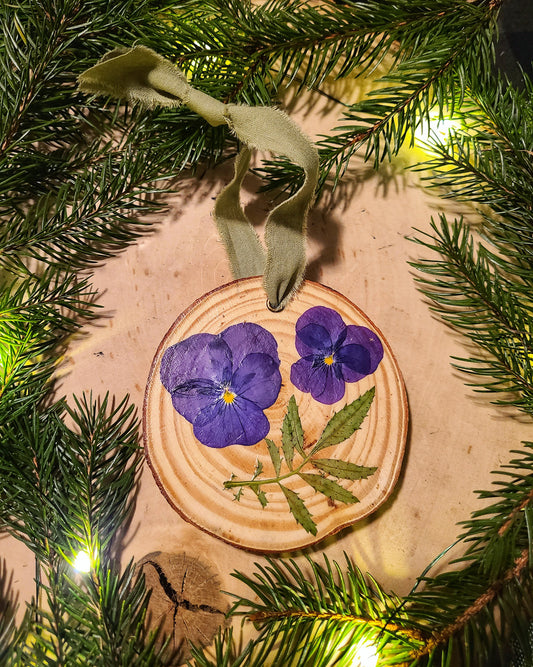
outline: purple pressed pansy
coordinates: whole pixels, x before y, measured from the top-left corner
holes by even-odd
[[[234,444],[254,445],[268,435],[269,423],[263,411],[276,401],[281,385],[280,363],[275,339],[266,329],[252,322],[232,325],[217,335],[205,333],[196,334],[168,348],[162,356],[160,375],[162,383],[171,395],[174,408],[192,424],[195,437],[204,445],[219,448]]]
[[[301,357],[291,368],[291,382],[302,391],[311,394],[314,399],[324,404],[333,404],[344,396],[346,382],[355,382],[374,372],[383,356],[383,347],[377,335],[366,327],[345,324],[340,315],[332,309],[321,306],[311,308],[301,315],[296,324],[296,348]]]

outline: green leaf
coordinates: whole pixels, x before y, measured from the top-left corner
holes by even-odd
[[[336,482],[317,474],[299,473],[300,477],[317,491],[322,494],[333,500],[348,504],[359,502],[359,499],[356,497],[349,491]]]
[[[302,456],[305,456],[303,445],[303,430],[294,394],[290,399],[287,408],[287,412],[284,419],[282,427],[282,444],[285,457],[288,466],[292,471],[292,466],[295,448]]]
[[[297,493],[286,487],[280,484],[279,485],[287,500],[291,512],[298,523],[308,532],[314,535],[317,535],[317,527],[310,513],[302,500]]]
[[[282,446],[284,455],[288,468],[292,471],[292,467],[295,449],[292,431],[291,419],[289,415],[289,411],[287,411],[282,426]]]
[[[273,464],[276,476],[279,477],[281,466],[281,458],[280,453],[278,448],[272,440],[266,438],[266,443],[268,448],[269,454]]]
[[[313,454],[327,447],[338,444],[342,442],[352,435],[360,427],[368,412],[374,398],[375,392],[375,387],[373,387],[364,394],[338,412],[334,414],[324,429],[319,439],[311,452]]]
[[[251,479],[255,480],[263,471],[263,463],[258,459],[257,458],[253,476],[253,478]]]
[[[362,466],[349,462],[333,459],[312,459],[311,462],[313,465],[329,475],[339,478],[352,480],[365,479],[372,475],[376,472],[377,467],[372,467]]]
[[[290,430],[290,433],[294,447],[302,456],[305,456],[303,445],[304,439],[303,429],[300,418],[297,404],[294,395],[292,395],[289,401],[288,405],[286,418],[287,422],[287,429]]]
[[[255,487],[251,487],[254,492],[259,500],[263,508],[268,504],[268,501],[265,492],[260,489],[261,488]]]

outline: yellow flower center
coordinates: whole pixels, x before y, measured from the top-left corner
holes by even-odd
[[[223,393],[222,398],[226,404],[230,404],[234,402],[236,395],[231,391],[227,388],[226,388]]]
[[[329,355],[324,358],[324,363],[329,366],[333,364],[333,363],[334,362],[333,355]]]

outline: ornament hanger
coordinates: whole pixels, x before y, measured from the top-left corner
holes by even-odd
[[[305,249],[306,217],[313,199],[318,177],[319,163],[317,150],[299,128],[284,112],[272,107],[225,104],[191,86],[183,73],[175,65],[147,47],[137,46],[130,49],[116,49],[106,54],[98,64],[84,72],[79,78],[80,89],[85,92],[104,94],[139,102],[149,107],[185,105],[214,126],[227,124],[243,145],[235,161],[234,179],[221,191],[216,200],[213,215],[229,258],[233,275],[236,279],[262,275],[269,309],[276,312],[284,308],[302,281],[306,262]],[[240,189],[249,166],[252,149],[282,154],[304,170],[305,180],[299,190],[272,210],[266,221],[265,234],[266,251],[240,204]]]

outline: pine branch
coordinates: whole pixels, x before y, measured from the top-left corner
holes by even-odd
[[[24,541],[46,562],[53,550],[69,558],[69,554],[75,554],[84,546],[91,553],[104,549],[105,556],[109,541],[116,532],[115,521],[123,522],[131,508],[131,493],[139,460],[137,444],[136,421],[129,421],[134,407],[126,407],[126,399],[116,407],[111,407],[107,396],[99,405],[86,398],[76,401],[76,411],[61,403],[42,413],[35,411],[30,420],[26,414],[3,422],[3,446],[0,462],[2,478],[16,492],[10,498],[2,497],[0,516],[7,529]],[[67,413],[78,431],[68,429],[63,421]]]
[[[447,572],[432,579],[423,577],[424,589],[408,597],[403,608],[412,621],[419,619],[424,624],[433,623],[442,627],[433,629],[432,637],[417,656],[429,655],[434,651],[446,650],[449,645],[455,646],[455,651],[467,652],[469,643],[478,647],[468,659],[466,665],[484,665],[493,651],[506,646],[515,627],[523,624],[533,611],[530,597],[531,585],[530,573],[533,538],[530,527],[533,492],[533,445],[525,442],[525,450],[517,452],[518,456],[496,473],[495,490],[479,492],[480,499],[494,499],[492,504],[473,513],[472,518],[462,524],[466,529],[459,538],[465,546],[464,554],[454,562],[460,567],[457,571]]]
[[[8,269],[19,258],[33,258],[66,268],[61,258],[68,257],[68,269],[83,268],[107,258],[126,246],[147,228],[136,216],[162,207],[154,199],[154,194],[166,188],[155,184],[204,158],[219,159],[225,139],[218,129],[207,133],[202,123],[187,113],[175,112],[171,120],[164,112],[123,112],[117,108],[102,109],[93,101],[88,102],[75,91],[76,76],[101,56],[101,49],[140,38],[149,30],[156,37],[159,31],[154,24],[158,2],[124,0],[103,12],[99,0],[81,5],[73,0],[63,0],[40,9],[30,3],[20,1],[17,12],[11,5],[4,5],[0,11],[1,42],[0,57],[4,59],[6,74],[0,87],[0,192],[3,196],[0,215],[3,219],[0,236],[0,260]]]
[[[230,666],[243,664],[259,667],[268,656],[269,664],[278,667],[282,665],[303,666],[351,665],[355,659],[357,646],[365,642],[374,644],[385,664],[399,664],[416,648],[422,645],[425,636],[407,626],[399,613],[394,623],[387,620],[390,614],[398,605],[398,599],[385,594],[371,577],[364,577],[347,557],[344,569],[324,557],[324,567],[307,557],[306,570],[302,570],[294,560],[276,562],[268,558],[266,566],[256,564],[257,572],[251,577],[238,572],[233,575],[248,586],[253,594],[253,598],[240,598],[229,613],[243,615],[259,627],[259,636],[239,652],[237,647],[231,648],[232,635],[227,633],[217,642],[217,654],[224,657],[224,664]],[[204,651],[194,648],[194,665],[205,667],[212,664]],[[388,650],[394,644],[394,652]]]
[[[489,85],[473,82],[469,93],[471,101],[456,117],[462,128],[451,132],[446,139],[435,141],[432,149],[436,156],[421,166],[431,171],[425,179],[445,197],[477,203],[482,207],[486,228],[492,242],[501,252],[494,253],[493,261],[512,273],[519,271],[525,279],[530,270],[532,256],[530,238],[533,221],[533,212],[530,194],[533,163],[531,158],[533,145],[533,83],[524,77],[524,89],[520,91],[510,86],[503,80],[497,79]]]
[[[34,550],[44,574],[38,587],[46,600],[31,628],[35,643],[22,644],[23,664],[66,665],[88,664],[105,667],[124,664],[145,665],[161,665],[162,651],[154,648],[154,637],[149,638],[144,628],[144,616],[148,599],[143,580],[137,577],[132,563],[120,574],[113,565],[110,550],[119,525],[123,525],[132,510],[132,495],[141,459],[137,441],[137,424],[126,398],[116,406],[106,396],[99,404],[88,397],[76,399],[74,409],[60,403],[42,414],[35,413],[30,424],[24,415],[4,427],[2,452],[0,458],[0,474],[13,495],[1,498],[0,517],[4,528]],[[91,575],[74,581],[72,567],[75,557],[80,550],[90,555]],[[72,424],[72,429],[65,425],[66,413]]]
[[[42,401],[50,387],[51,376],[57,364],[57,359],[67,338],[85,322],[93,316],[93,293],[86,278],[79,279],[75,274],[66,275],[54,268],[46,269],[38,278],[21,265],[17,264],[16,271],[22,276],[0,286],[0,433],[3,425]]]
[[[365,147],[365,160],[373,156],[375,166],[386,157],[391,158],[406,141],[413,142],[413,131],[423,123],[428,123],[430,112],[441,114],[452,112],[455,103],[460,107],[470,80],[485,80],[489,73],[484,64],[492,61],[491,41],[499,3],[465,4],[435,8],[435,13],[427,12],[424,17],[417,15],[417,6],[410,7],[416,19],[409,22],[410,12],[405,6],[397,7],[405,19],[396,26],[391,26],[386,39],[381,39],[377,53],[371,52],[371,60],[381,61],[387,52],[394,57],[389,73],[378,80],[368,98],[346,109],[341,125],[333,129],[332,133],[317,142],[321,160],[321,173],[320,188],[324,186],[329,174],[333,173],[332,184],[336,185],[345,173],[351,158],[360,147]],[[296,178],[298,184],[302,177],[284,160],[269,161],[260,173],[277,187],[292,189],[291,182]],[[453,26],[456,20],[462,25],[459,31]],[[373,3],[368,3],[370,13],[375,9]],[[302,86],[309,79],[303,75]],[[409,29],[403,34],[404,25]],[[427,49],[431,39],[431,50]]]
[[[403,600],[386,593],[369,577],[364,577],[347,557],[343,565],[324,559],[324,566],[308,558],[304,570],[294,560],[282,561],[267,560],[267,565],[257,564],[253,576],[237,572],[233,575],[250,589],[251,596],[238,598],[230,613],[241,615],[259,627],[258,637],[241,649],[233,644],[231,633],[220,636],[217,645],[217,655],[224,656],[224,664],[230,666],[244,664],[259,667],[268,655],[271,666],[308,665],[350,664],[357,646],[371,641],[383,665],[419,666],[423,664],[482,666],[489,664],[509,665],[508,640],[519,626],[527,631],[519,637],[524,655],[529,655],[528,619],[533,612],[533,597],[531,593],[531,555],[533,551],[532,517],[533,513],[533,445],[526,442],[525,451],[516,452],[519,456],[497,473],[496,490],[480,493],[480,498],[494,498],[493,504],[474,513],[460,539],[466,550],[456,562],[457,568],[432,578],[425,573],[419,579],[414,591]],[[193,666],[214,665],[203,650],[195,648]]]
[[[89,635],[94,655],[90,664],[103,667],[129,664],[139,667],[155,667],[167,663],[163,648],[155,646],[156,634],[149,634],[146,629],[145,618],[149,594],[146,590],[143,578],[138,577],[134,563],[130,562],[122,573],[108,563],[102,562],[91,579],[85,586],[76,587],[75,582],[69,582],[71,588],[85,603],[84,629]]]
[[[6,560],[2,559],[0,566],[0,664],[8,666],[15,663],[18,658],[17,645],[23,633],[23,628],[28,620],[28,615],[22,622],[21,627],[17,629],[15,621],[17,606],[11,586],[13,582],[13,573],[8,575]]]
[[[469,77],[484,78],[488,75],[484,63],[491,61],[491,42],[500,2],[458,2],[454,0],[441,0],[429,7],[423,2],[407,0],[387,6],[377,1],[336,4],[326,1],[314,8],[295,0],[276,0],[254,8],[244,0],[205,0],[201,3],[185,2],[163,15],[172,38],[153,35],[144,41],[191,74],[194,85],[224,102],[243,102],[249,104],[271,104],[293,81],[298,80],[300,88],[319,88],[330,75],[340,78],[361,75],[381,64],[387,55],[392,55],[391,70],[371,99],[348,108],[340,126],[318,143],[322,161],[321,186],[333,169],[335,184],[340,179],[356,149],[366,144],[367,158],[374,154],[376,162],[397,151],[412,130],[425,120],[436,104],[442,113],[451,94],[463,97]],[[302,175],[283,160],[266,164],[263,174],[273,185],[291,189],[301,183]]]
[[[533,220],[529,194],[533,172],[528,146],[533,146],[531,94],[533,90],[531,82],[526,82],[524,92],[517,91],[496,80],[491,83],[472,81],[468,102],[458,116],[462,123],[462,129],[449,133],[449,138],[435,141],[435,157],[425,165],[434,170],[428,178],[433,186],[443,189],[444,196],[476,202],[483,206],[483,241],[474,243],[473,236],[464,222],[449,223],[443,215],[439,225],[433,222],[431,235],[420,235],[416,240],[441,258],[424,260],[413,265],[428,276],[418,278],[423,293],[433,302],[436,312],[472,341],[477,349],[471,357],[458,360],[458,368],[474,376],[473,384],[488,391],[508,394],[498,402],[511,404],[531,413],[533,375],[531,367],[531,316],[532,262],[530,238]]]
[[[511,403],[528,412],[533,408],[533,370],[529,354],[532,348],[530,326],[531,306],[526,283],[522,283],[521,275],[511,275],[502,271],[493,259],[493,255],[481,242],[475,246],[471,233],[464,223],[456,221],[451,225],[442,214],[440,224],[432,223],[433,236],[423,234],[414,240],[440,255],[441,259],[425,260],[413,263],[416,268],[431,277],[417,279],[422,292],[432,301],[437,312],[487,354],[458,360],[462,362],[458,367],[463,371],[475,376],[473,383],[481,389],[493,392],[508,392],[509,399],[498,401]]]

